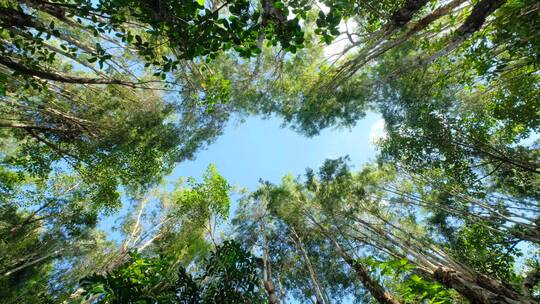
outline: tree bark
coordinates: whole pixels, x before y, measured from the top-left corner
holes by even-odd
[[[504,304],[533,303],[532,301],[528,301],[516,293],[508,290],[504,287],[499,285],[499,292],[495,292],[484,287],[492,284],[487,277],[479,277],[475,279],[469,278],[462,274],[450,268],[444,267],[438,267],[433,273],[431,277],[442,285],[453,289],[469,300],[471,304]]]
[[[413,18],[414,14],[420,10],[420,9],[430,1],[426,0],[408,0],[400,9],[393,13],[391,20],[391,25],[393,26],[400,27],[406,24]]]
[[[266,235],[265,223],[260,224],[263,243],[263,284],[265,289],[268,294],[268,304],[279,304],[279,301],[276,295],[276,291],[275,286],[272,279],[272,268],[269,259],[268,247]]]
[[[12,269],[3,273],[2,276],[6,277],[9,276],[14,273],[31,266],[37,264],[50,258],[56,257],[57,256],[61,253],[62,249],[60,249],[53,251],[53,252],[42,257],[36,259],[32,261],[19,266]]]
[[[6,57],[0,57],[0,64],[5,66],[20,74],[34,76],[43,79],[66,83],[81,84],[116,84],[134,87],[137,85],[135,83],[116,79],[93,78],[75,77],[59,74],[57,73],[44,71],[39,69],[31,68],[19,63],[12,60]]]
[[[540,267],[539,267],[527,274],[523,282],[523,288],[525,296],[528,300],[533,300],[533,295],[532,290],[537,283],[540,282]]]
[[[463,36],[468,37],[480,29],[483,25],[487,17],[506,2],[506,0],[481,0],[474,6],[470,14],[462,25],[458,29],[456,32],[456,36]]]
[[[398,300],[394,299],[392,295],[387,292],[384,287],[371,277],[368,270],[365,266],[360,263],[356,261],[346,252],[342,248],[333,238],[332,241],[336,246],[340,254],[343,259],[355,272],[363,285],[378,302],[384,304],[401,304]]]
[[[314,224],[318,226],[322,234],[329,238],[335,246],[343,260],[355,271],[359,279],[363,285],[370,293],[379,303],[388,304],[401,304],[398,300],[394,299],[394,297],[384,289],[384,287],[371,277],[367,268],[363,265],[356,261],[346,252],[332,235],[313,218],[310,214],[306,213],[306,215]]]
[[[471,13],[457,30],[454,36],[445,47],[431,56],[426,60],[421,60],[419,65],[424,65],[429,64],[439,58],[448,54],[457,48],[468,38],[482,27],[487,17],[506,2],[506,0],[480,0],[473,8]]]
[[[304,259],[309,272],[310,276],[315,288],[315,293],[318,304],[323,304],[325,303],[323,294],[319,279],[315,271],[314,270],[308,255],[304,247],[303,246],[299,236],[294,228],[291,227],[291,231],[292,231],[294,236],[292,239],[297,246],[301,253]]]
[[[274,285],[272,281],[270,280],[264,280],[263,283],[265,289],[268,294],[268,303],[271,304],[277,304],[280,302],[279,301],[276,295],[276,290]]]
[[[0,7],[0,26],[5,28],[12,27],[17,27],[21,28],[28,27],[37,27],[37,24],[33,20],[32,16],[11,8]]]

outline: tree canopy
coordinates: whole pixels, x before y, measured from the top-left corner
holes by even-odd
[[[540,7],[536,0],[395,0],[367,1],[323,0],[181,0],[0,0],[0,303],[360,303],[535,303],[540,301]],[[324,161],[319,168],[284,176],[281,182],[270,182],[262,175],[257,189],[237,190],[211,164],[201,178],[181,178],[171,184],[171,171],[219,138],[229,122],[253,116],[272,117],[305,136],[316,136],[327,128],[351,128],[368,113],[378,113],[384,120],[384,134],[376,139],[377,159],[358,167],[346,156]]]

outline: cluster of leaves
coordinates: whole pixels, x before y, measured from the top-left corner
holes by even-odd
[[[303,46],[303,32],[299,26],[300,18],[287,19],[289,6],[280,1],[263,1],[257,6],[246,0],[229,1],[216,8],[213,3],[202,1],[143,1],[117,0],[93,2],[84,0],[75,1],[54,1],[41,4],[37,1],[26,2],[8,1],[2,4],[2,20],[5,27],[1,32],[11,40],[12,47],[1,45],[0,50],[4,56],[15,59],[30,68],[38,69],[54,62],[57,53],[84,60],[92,64],[97,63],[102,69],[115,54],[106,51],[107,47],[101,42],[96,43],[93,52],[87,52],[94,47],[85,48],[69,35],[74,31],[86,31],[92,34],[97,42],[102,36],[109,36],[130,47],[134,47],[147,65],[155,67],[155,76],[161,76],[164,80],[167,72],[177,70],[183,60],[205,57],[212,60],[221,52],[234,48],[241,57],[249,57],[260,53],[259,37],[264,37],[273,45],[280,44],[284,49],[294,52]],[[52,38],[61,41],[60,50],[52,50],[43,42]],[[162,54],[163,45],[168,46],[174,52]],[[21,69],[14,69],[18,73],[32,73]],[[15,19],[8,17],[9,14],[15,15]],[[35,12],[28,15],[28,10]]]
[[[453,254],[458,260],[469,265],[481,272],[492,276],[509,283],[519,283],[518,277],[515,273],[512,268],[515,263],[515,259],[523,255],[516,247],[518,241],[500,233],[494,231],[488,227],[474,223],[467,223],[459,228],[456,232],[451,246]]]
[[[192,212],[202,219],[206,219],[211,215],[218,215],[224,218],[227,218],[230,205],[230,199],[229,194],[231,187],[227,181],[217,171],[215,165],[210,165],[203,176],[203,180],[200,184],[193,178],[188,179],[189,188],[180,190],[176,193],[174,198],[175,202],[180,208],[179,212],[185,214]]]
[[[118,205],[117,187],[119,183],[134,187],[155,181],[171,169],[172,165],[179,160],[191,157],[200,144],[197,134],[184,133],[182,139],[178,126],[173,123],[163,123],[173,110],[170,106],[162,104],[158,96],[150,96],[142,103],[137,93],[134,101],[132,92],[121,89],[108,88],[97,92],[90,90],[78,93],[79,101],[75,104],[67,98],[57,98],[55,92],[46,90],[39,93],[31,90],[22,90],[17,93],[18,101],[12,105],[3,104],[0,108],[6,113],[6,118],[18,121],[21,126],[4,133],[9,150],[2,157],[2,164],[6,170],[24,172],[31,176],[45,178],[59,167],[64,170],[71,169],[75,171],[88,183],[95,186],[95,203],[113,207]],[[198,142],[194,146],[192,140]]]
[[[410,263],[406,258],[398,259],[391,259],[384,261],[380,261],[369,257],[361,259],[361,263],[369,266],[373,274],[379,274],[382,276],[388,276],[393,277],[396,281],[392,282],[395,286],[397,293],[401,295],[404,303],[423,303],[436,304],[455,303],[455,296],[451,291],[440,284],[424,278],[413,272],[417,266]]]
[[[54,262],[64,259],[66,264],[103,248],[98,246],[104,236],[94,232],[98,219],[98,215],[102,207],[92,200],[95,196],[94,189],[80,181],[75,175],[59,174],[45,183],[42,179],[25,179],[23,174],[5,184],[11,186],[0,194],[0,269],[2,285],[1,296],[6,303],[33,302],[41,294],[45,294],[60,285],[70,285],[71,281],[62,276],[62,270]],[[52,288],[49,283],[55,280],[55,276],[63,277],[61,283]]]
[[[205,261],[200,274],[194,277],[181,266],[175,275],[170,276],[170,268],[175,266],[174,260],[163,257],[144,257],[139,254],[131,253],[129,261],[105,276],[96,275],[85,278],[81,282],[85,297],[94,299],[98,303],[182,303],[187,304],[210,303],[257,303],[261,301],[259,290],[259,271],[257,267],[257,260],[248,252],[242,249],[240,245],[232,241],[224,241]]]
[[[361,22],[368,30],[373,31],[380,29],[383,23],[390,18],[392,13],[397,10],[402,6],[404,1],[378,1],[373,3],[355,2],[340,0],[326,0],[321,2],[329,9],[326,13],[320,10],[316,22],[317,27],[314,33],[321,35],[323,43],[330,44],[343,33],[339,29],[340,22],[346,22],[352,19],[357,22]]]

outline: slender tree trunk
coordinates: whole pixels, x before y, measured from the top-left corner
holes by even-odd
[[[295,229],[291,227],[291,231],[293,232],[293,236],[292,241],[296,244],[302,255],[306,263],[310,276],[315,288],[315,294],[318,304],[323,304],[325,303],[323,294],[322,289],[320,285],[320,281],[316,273],[313,268],[311,261],[304,247],[300,238]]]
[[[62,249],[58,249],[49,254],[34,260],[26,263],[20,266],[14,268],[10,270],[3,273],[4,274],[1,275],[6,277],[12,274],[21,270],[39,263],[48,259],[51,258],[58,256],[62,251]]]
[[[43,79],[60,82],[66,83],[83,84],[115,84],[128,86],[132,87],[136,87],[136,83],[121,80],[117,79],[99,78],[93,78],[75,77],[42,70],[35,68],[30,68],[24,65],[14,61],[9,58],[5,57],[0,57],[0,64],[5,66],[23,75],[34,76]]]
[[[382,285],[371,277],[366,267],[360,263],[356,261],[346,252],[342,248],[336,240],[332,239],[333,242],[336,246],[340,254],[343,259],[356,273],[359,279],[363,285],[370,293],[379,303],[388,304],[401,304],[398,300],[394,299],[392,295],[386,291]]]
[[[388,304],[401,304],[398,300],[394,299],[394,297],[384,289],[384,287],[371,277],[366,267],[356,261],[346,252],[332,235],[313,218],[310,214],[306,213],[306,215],[314,224],[318,226],[322,234],[329,238],[335,246],[343,260],[354,270],[362,284],[379,303]]]
[[[34,125],[25,123],[17,122],[0,122],[0,128],[24,129],[26,130],[31,129],[43,131],[50,131],[62,133],[72,131],[72,129],[63,128],[59,128],[46,126]]]
[[[261,226],[261,231],[263,242],[263,284],[265,289],[268,294],[268,304],[279,304],[279,301],[276,295],[276,291],[275,286],[272,279],[272,271],[271,264],[269,260],[268,247],[266,235],[265,223],[261,223],[260,228]]]
[[[270,280],[265,279],[263,282],[263,284],[265,289],[268,294],[268,303],[271,304],[277,304],[280,302],[279,301],[276,294],[276,290],[274,285],[272,281]]]
[[[456,30],[455,35],[449,42],[446,47],[445,47],[431,56],[426,60],[421,62],[422,65],[429,64],[435,60],[448,54],[457,48],[467,39],[471,36],[483,26],[487,17],[506,2],[506,0],[480,0],[472,9],[471,13],[460,27]]]
[[[286,302],[286,293],[284,288],[283,287],[282,283],[281,276],[277,276],[277,280],[279,292],[279,296],[280,296],[281,303],[285,304]]]

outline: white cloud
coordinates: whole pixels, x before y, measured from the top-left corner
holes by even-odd
[[[370,143],[373,145],[377,144],[379,141],[385,139],[387,135],[385,129],[385,122],[382,118],[376,122],[371,126],[370,131],[369,137],[370,139]]]

